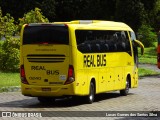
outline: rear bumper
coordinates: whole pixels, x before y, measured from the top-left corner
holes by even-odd
[[[74,86],[73,82],[72,84],[57,86],[39,86],[31,85],[23,84],[22,82],[21,86],[21,90],[23,95],[28,96],[36,97],[41,96],[48,96],[53,97],[51,96],[56,97],[57,97],[69,95],[75,95]]]

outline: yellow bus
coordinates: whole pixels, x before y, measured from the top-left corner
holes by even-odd
[[[85,100],[89,103],[93,102],[95,98],[95,94],[103,93],[105,92],[119,90],[121,95],[127,95],[129,91],[129,88],[134,88],[138,86],[138,56],[137,47],[140,46],[143,54],[144,47],[142,43],[136,39],[135,35],[132,29],[127,25],[125,23],[109,21],[87,20],[75,20],[77,21],[48,23],[26,24],[21,28],[20,59],[21,87],[22,93],[23,95],[37,97],[40,102],[47,102],[55,100],[55,98],[65,96],[84,96]]]

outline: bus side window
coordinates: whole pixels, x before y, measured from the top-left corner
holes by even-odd
[[[131,55],[131,49],[130,45],[129,38],[126,31],[120,31],[102,30],[76,30],[76,35],[77,47],[80,52],[85,53],[93,53],[110,52],[126,52]]]
[[[125,51],[126,51],[131,55],[132,55],[131,50],[131,45],[129,40],[129,36],[128,36],[127,32],[125,32],[126,36],[125,43],[126,47]]]
[[[125,51],[124,46],[125,48],[125,42],[123,45],[123,38],[121,33],[119,32],[118,31],[117,36],[118,37],[116,43],[115,43],[117,46],[117,52],[124,52]]]
[[[112,38],[111,39],[112,43],[113,41],[112,45],[113,43],[112,48],[114,45],[114,51],[113,52],[126,52],[130,54],[131,56],[131,49],[130,45],[129,38],[126,31],[118,31],[114,33]],[[113,50],[110,51],[111,53],[112,51]]]

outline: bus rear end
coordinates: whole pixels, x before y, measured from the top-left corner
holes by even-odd
[[[25,25],[22,27],[21,38],[21,47],[20,45],[21,53],[20,67],[21,79],[21,84],[22,94],[26,96],[33,96],[37,97],[42,96],[61,96],[66,95],[73,94],[73,88],[72,90],[74,78],[74,69],[70,62],[70,55],[71,51],[69,41],[69,33],[68,26],[61,24],[62,25],[48,24],[27,24],[29,25]]]

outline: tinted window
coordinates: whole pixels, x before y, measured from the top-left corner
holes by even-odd
[[[136,40],[136,37],[134,32],[130,32],[131,41],[132,40]]]
[[[65,26],[57,26],[51,25],[46,26],[42,25],[43,26],[26,26],[24,30],[23,39],[23,44],[41,44],[45,43],[50,44],[67,44],[68,46],[69,42],[69,37],[68,28]]]
[[[130,36],[132,41],[133,52],[134,56],[134,61],[137,66],[138,66],[138,49],[136,43],[133,41],[136,40],[136,37],[134,32],[130,32]]]
[[[126,31],[116,31],[98,30],[76,30],[75,33],[76,34],[77,46],[78,50],[82,52],[83,53],[93,53],[98,52],[129,52],[127,53],[131,54],[131,49],[128,35]]]

